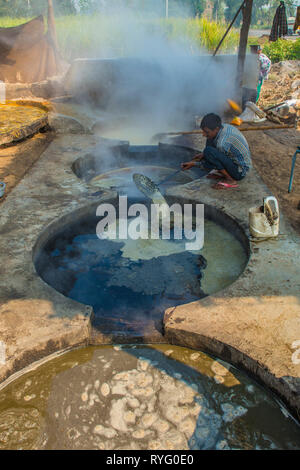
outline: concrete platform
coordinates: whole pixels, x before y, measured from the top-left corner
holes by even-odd
[[[91,135],[67,135],[55,139],[37,162],[7,197],[1,206],[0,241],[1,262],[0,273],[0,338],[2,349],[0,364],[0,382],[35,361],[45,358],[52,353],[70,348],[89,344],[92,309],[63,296],[42,281],[36,273],[32,259],[32,253],[40,234],[49,235],[47,227],[60,217],[69,215],[76,209],[84,211],[86,206],[95,202],[95,198],[91,197],[84,182],[80,181],[71,170],[72,163],[80,157],[92,152],[98,138]],[[208,351],[248,371],[278,394],[290,408],[296,416],[300,414],[300,355],[296,353],[300,346],[300,294],[299,238],[282,218],[280,236],[275,240],[251,244],[252,252],[248,266],[240,278],[228,288],[203,300],[169,309],[165,314],[165,341]],[[182,186],[170,188],[168,194],[172,197],[211,205],[226,212],[248,233],[248,208],[262,203],[262,199],[270,193],[257,174],[253,170],[237,191],[218,191],[211,189],[209,180],[202,179]],[[98,199],[98,203],[114,196],[109,190]]]
[[[200,301],[170,309],[164,314],[165,338],[171,343],[187,346],[212,353],[237,366],[243,368],[282,397],[293,410],[296,416],[300,417],[300,290],[299,238],[281,215],[281,228],[279,238],[267,241],[251,242],[251,255],[247,268],[236,282],[221,292]],[[261,205],[262,198],[271,194],[254,171],[248,178],[241,183],[239,190],[215,191],[207,180],[201,180],[176,188],[171,188],[168,194],[175,197],[179,195],[193,201],[200,201],[206,204],[211,204],[222,210],[235,219],[248,235],[248,207]]]
[[[0,247],[1,256],[0,279],[0,340],[5,348],[5,363],[0,364],[0,381],[33,362],[55,352],[71,347],[88,344],[91,309],[61,295],[42,281],[36,273],[32,259],[33,248],[42,231],[55,219],[89,202],[85,196],[86,190],[71,170],[72,162],[93,143],[91,138],[68,136],[54,141],[22,180],[8,195],[5,201],[1,204],[0,227],[1,236]]]

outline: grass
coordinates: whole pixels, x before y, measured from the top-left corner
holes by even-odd
[[[21,18],[4,17],[0,17],[0,27],[10,27],[17,26],[26,22],[30,20],[30,18],[20,17]]]
[[[196,20],[198,19],[194,20],[199,23],[198,34],[198,38],[199,46],[204,48],[211,52],[215,50],[221,40],[227,29],[227,24],[226,26],[222,24],[215,22],[210,22],[205,19]],[[221,47],[223,52],[231,52],[236,50],[239,44],[239,37],[240,35],[238,30],[232,29],[228,34]]]
[[[161,48],[162,41],[154,38],[165,37],[165,43],[171,44],[176,41],[176,45],[189,54],[196,54],[205,51],[211,54],[215,50],[226,30],[227,26],[221,23],[209,21],[204,18],[182,18],[156,19],[142,18],[138,21],[133,21],[129,18],[124,19],[113,16],[104,16],[99,14],[94,16],[82,15],[74,15],[57,17],[56,21],[58,40],[61,52],[64,58],[69,61],[79,57],[98,57],[117,56],[122,57],[136,55],[140,52],[144,54],[151,53],[156,43],[157,49]],[[300,39],[293,41],[279,40],[274,43],[266,43],[262,49],[274,63],[283,60],[300,59]],[[239,42],[239,30],[232,29],[221,46],[220,53],[227,53],[236,52]],[[0,27],[16,26],[30,20],[27,18],[0,17]],[[248,44],[257,43],[257,38],[249,38]]]
[[[140,40],[144,39],[145,43],[150,42],[148,38],[154,38],[161,35],[170,43],[175,42],[191,54],[197,54],[202,48],[212,54],[226,30],[226,25],[209,21],[203,18],[187,18],[151,19],[143,18],[139,21],[131,23],[130,19],[122,19],[110,16],[97,15],[93,16],[81,15],[72,15],[56,18],[58,40],[62,54],[66,60],[71,60],[77,57],[129,56],[134,55],[139,48],[142,50]],[[239,40],[239,34],[238,30],[232,30],[228,35],[223,44],[221,49],[223,53],[232,52],[237,48]],[[1,17],[0,22],[0,27],[16,26],[29,20],[26,18],[19,18]],[[136,37],[128,36],[128,31],[132,32],[136,31]]]
[[[263,46],[263,52],[271,59],[272,63],[279,62],[285,60],[300,60],[300,38],[294,41],[289,41],[280,39],[275,42],[267,43]]]

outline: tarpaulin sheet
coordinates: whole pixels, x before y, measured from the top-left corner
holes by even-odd
[[[40,16],[20,26],[5,28],[0,28],[0,80],[5,82],[14,83],[20,82],[25,83],[31,83],[41,81],[59,74],[63,71],[64,65],[53,44],[49,35],[45,33],[45,29],[43,16]]]

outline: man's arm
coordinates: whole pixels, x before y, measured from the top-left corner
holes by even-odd
[[[204,157],[203,153],[200,153],[196,155],[195,156],[191,161],[182,163],[181,166],[182,171],[185,171],[193,167],[199,166],[197,164],[197,162],[200,162]]]
[[[194,161],[191,161],[187,162],[181,163],[181,167],[182,171],[184,171],[188,170],[193,167],[197,165],[198,164]]]
[[[203,153],[202,152],[196,155],[195,156],[192,160],[193,161],[201,161],[204,157]]]

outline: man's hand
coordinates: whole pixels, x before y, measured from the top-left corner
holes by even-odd
[[[191,162],[185,162],[181,164],[181,168],[183,172],[184,171],[188,170],[193,167],[195,166],[195,162],[193,161],[189,161]]]

